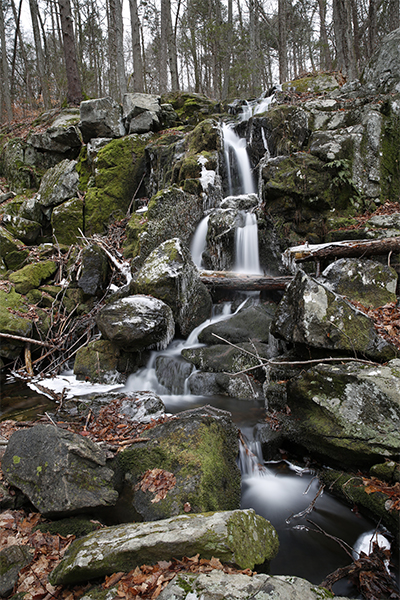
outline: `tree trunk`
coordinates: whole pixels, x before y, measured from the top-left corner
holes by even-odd
[[[83,98],[81,82],[78,68],[75,41],[70,2],[69,0],[58,0],[59,4],[63,39],[64,56],[67,76],[67,104],[79,105]]]
[[[222,99],[226,100],[229,94],[230,80],[230,72],[232,52],[233,26],[233,9],[232,0],[228,0],[228,16],[226,34],[226,50],[224,59],[223,74],[223,78]]]
[[[30,9],[36,53],[37,65],[44,104],[45,108],[50,108],[51,104],[50,93],[48,83],[45,72],[45,63],[39,27],[39,14],[36,0],[29,0]]]
[[[326,26],[326,0],[318,0],[319,11],[320,29],[320,68],[323,70],[331,70],[332,66],[331,61],[327,31]]]
[[[377,11],[376,0],[369,0],[369,19],[368,38],[369,56],[371,56],[375,49],[376,42],[377,24]]]
[[[390,254],[390,252],[400,253],[400,237],[386,238],[374,240],[343,241],[324,244],[299,246],[290,248],[285,251],[284,255],[288,262],[296,262],[318,261],[322,259],[339,258],[348,258]]]
[[[160,73],[159,77],[160,83],[160,93],[166,93],[168,89],[168,39],[167,28],[168,10],[170,7],[168,0],[161,0],[161,13],[160,36],[160,50],[159,65]],[[170,15],[170,9],[169,12]]]
[[[288,284],[292,281],[293,276],[281,276],[277,277],[254,275],[247,275],[234,272],[222,271],[208,271],[204,270],[199,273],[201,281],[210,288],[244,290],[254,291],[259,290],[284,290]]]
[[[116,99],[118,96],[118,91],[117,62],[117,47],[116,30],[117,26],[115,20],[115,0],[107,0],[107,10],[108,32],[108,57],[109,67],[108,76],[109,92],[110,96]]]
[[[13,118],[12,106],[11,101],[11,94],[9,78],[8,67],[6,43],[5,26],[2,0],[0,0],[0,43],[1,53],[2,97],[5,106],[7,118],[8,121],[11,122]]]
[[[279,75],[280,83],[284,83],[288,78],[287,50],[287,17],[286,0],[278,0],[278,18],[279,40],[278,52],[279,54]]]
[[[175,35],[173,29],[172,25],[171,10],[171,5],[170,0],[167,0],[167,24],[166,22],[167,34],[168,58],[171,80],[171,87],[172,91],[178,91],[179,89],[178,67],[177,58],[177,52]]]
[[[350,0],[333,0],[333,19],[337,51],[337,67],[349,81],[353,80],[357,78],[357,72],[354,49],[354,41],[351,23]]]
[[[354,47],[356,64],[360,66],[361,60],[361,56],[360,43],[361,35],[360,31],[358,13],[357,0],[351,0],[352,20],[353,24],[354,38]]]
[[[392,31],[400,27],[400,19],[399,0],[390,0],[389,5],[388,23],[388,27],[389,31]]]
[[[117,60],[116,64],[117,72],[117,83],[118,95],[117,100],[122,101],[123,96],[126,92],[127,89],[124,56],[123,33],[122,3],[122,0],[112,0],[112,6],[115,11],[116,39]]]
[[[142,93],[144,92],[143,69],[143,65],[141,49],[140,32],[140,25],[137,4],[137,0],[129,0],[130,11],[132,46],[133,68],[133,91]]]

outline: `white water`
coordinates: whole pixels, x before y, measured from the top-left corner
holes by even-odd
[[[208,228],[209,216],[205,216],[199,224],[192,240],[190,248],[193,261],[195,265],[199,268],[203,267],[202,260],[202,255],[206,248],[206,240],[207,232]]]
[[[233,169],[237,170],[241,184],[241,193],[248,194],[257,192],[251,168],[246,146],[246,140],[238,136],[235,132],[232,127],[224,123],[222,129],[228,178],[229,190],[229,194],[233,195],[232,173]]]
[[[248,212],[245,218],[245,223],[243,227],[237,227],[235,234],[235,271],[248,274],[261,274],[259,258],[258,233],[257,219],[254,213]]]

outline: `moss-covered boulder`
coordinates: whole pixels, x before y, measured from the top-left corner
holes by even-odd
[[[371,465],[384,458],[395,459],[398,455],[400,448],[400,439],[398,434],[400,423],[400,389],[399,378],[400,360],[394,359],[385,366],[377,367],[355,363],[340,365],[318,365],[289,382],[287,388],[287,401],[291,409],[291,415],[288,419],[283,418],[292,441],[305,447],[309,450],[338,464],[353,465]]]
[[[37,241],[42,227],[41,223],[27,219],[17,215],[4,214],[2,220],[3,225],[11,235],[25,244],[32,245]]]
[[[83,213],[84,209],[84,204],[82,199],[78,198],[74,198],[54,208],[51,217],[51,222],[53,233],[58,243],[68,245],[76,244],[79,237],[81,237],[84,227]]]
[[[9,275],[9,279],[15,286],[15,290],[20,294],[25,294],[30,290],[38,288],[42,282],[51,277],[56,271],[58,267],[57,263],[51,260],[34,263],[29,264]]]
[[[20,193],[28,189],[37,189],[39,178],[34,167],[26,162],[27,144],[21,139],[15,138],[7,141],[0,149],[0,173],[5,176],[10,187],[15,193]]]
[[[29,250],[17,239],[13,237],[11,233],[4,227],[0,226],[0,257],[4,262],[7,268],[11,270],[16,270],[20,268],[29,254]]]
[[[271,329],[273,335],[292,344],[331,351],[340,351],[353,356],[355,352],[379,361],[389,360],[397,356],[397,349],[377,333],[372,320],[339,295],[334,293],[318,281],[300,270],[289,285],[278,307]]]
[[[0,332],[4,334],[25,337],[29,337],[32,330],[32,320],[28,316],[24,317],[23,314],[28,312],[29,307],[24,301],[21,295],[17,293],[12,286],[8,291],[0,290]],[[7,358],[14,358],[18,356],[23,346],[23,343],[10,340],[3,338],[0,344],[0,355]]]
[[[11,595],[15,585],[17,583],[19,571],[33,560],[34,554],[34,549],[26,545],[11,545],[0,551],[0,597],[5,598]]]
[[[39,424],[34,427],[17,431],[11,437],[2,460],[2,471],[8,483],[20,489],[41,513],[50,517],[83,512],[103,506],[115,505],[119,494],[114,488],[114,473],[106,464],[106,452],[90,440],[57,427]]]
[[[307,74],[306,76],[284,83],[282,87],[284,91],[289,90],[293,90],[299,93],[308,92],[320,93],[333,91],[339,88],[339,83],[334,75],[327,73],[318,73],[314,74]]]
[[[182,335],[187,336],[192,330],[203,322],[209,317],[212,305],[211,297],[205,285],[201,282],[198,271],[192,260],[189,252],[177,237],[163,243],[151,253],[144,263],[131,285],[135,293],[147,294],[161,299],[171,308],[176,322]]]
[[[42,209],[47,216],[50,216],[52,208],[76,196],[78,191],[78,183],[79,177],[76,169],[77,161],[65,159],[51,169],[48,170],[43,177],[36,198],[36,202],[42,206]]]
[[[107,384],[124,383],[128,375],[134,371],[140,366],[144,366],[148,357],[146,354],[132,353],[125,353],[119,347],[107,340],[97,340],[88,344],[82,348],[77,352],[74,364],[74,373],[78,380],[85,380],[94,383],[103,383]]]
[[[119,453],[118,458],[119,467],[125,474],[126,488],[121,496],[134,518],[135,512],[142,520],[152,521],[187,512],[204,512],[212,510],[230,510],[240,507],[240,473],[236,463],[238,448],[238,430],[232,422],[230,413],[209,407],[205,407],[179,413],[178,417],[147,430],[143,436],[148,440],[135,444]],[[165,493],[157,494],[158,485],[162,486],[165,481]]]
[[[396,291],[398,275],[395,269],[375,261],[363,259],[339,259],[327,267],[322,274],[323,282],[333,291],[352,300],[359,302],[366,307],[370,307],[375,308],[391,302],[396,302]]]
[[[189,194],[179,188],[172,186],[157,193],[151,200],[146,213],[132,215],[126,229],[127,239],[125,249],[126,257],[136,257],[135,266],[140,266],[155,248],[165,241],[176,237],[180,239],[184,245],[188,246],[197,226],[203,215],[202,196]]]
[[[255,355],[255,348],[261,358],[271,358],[271,348],[266,344],[256,342],[254,345],[250,343],[239,343],[236,348],[226,344],[219,343],[209,347],[185,348],[182,351],[182,356],[188,361],[194,364],[197,369],[208,372],[221,372],[234,373],[245,370],[250,368],[254,369],[259,365],[259,361]],[[252,356],[248,353],[254,354]]]
[[[175,325],[171,309],[162,301],[154,297],[143,295],[133,295],[108,304],[98,313],[96,321],[99,328],[104,337],[122,349],[128,352],[139,352],[152,349],[165,349],[172,340],[175,332]]]
[[[140,135],[132,134],[121,139],[113,140],[99,150],[94,160],[94,172],[93,179],[85,197],[85,233],[89,235],[93,233],[103,233],[110,222],[125,217],[134,194],[138,190],[145,172],[145,159],[144,155],[145,147],[149,142],[151,135],[147,134]]]
[[[162,103],[167,103],[172,105],[182,122],[192,125],[195,125],[215,113],[220,112],[220,107],[218,103],[200,94],[185,92],[170,92],[170,93],[163,95],[161,99]]]

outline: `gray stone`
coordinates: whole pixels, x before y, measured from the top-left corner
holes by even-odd
[[[134,295],[116,301],[104,307],[97,316],[97,324],[103,336],[129,352],[138,352],[148,349],[165,349],[173,338],[175,329],[175,325],[171,309],[159,299],[143,295]]]
[[[288,403],[291,409],[291,416],[283,419],[291,431],[290,437],[308,449],[341,464],[353,465],[372,464],[381,458],[396,459],[400,450],[400,438],[398,434],[400,425],[400,359],[391,360],[386,366],[372,366],[353,363],[342,365],[319,365],[303,373],[288,384]]]
[[[205,321],[211,313],[212,303],[211,296],[205,285],[201,282],[197,268],[193,263],[190,253],[177,237],[164,242],[149,255],[131,285],[131,289],[138,293],[151,295],[162,300],[171,308],[176,322],[182,335],[186,337],[196,327]]]
[[[278,307],[271,331],[273,335],[290,343],[306,345],[312,348],[322,348],[330,351],[335,350],[353,354],[355,352],[369,357],[374,360],[385,361],[397,356],[397,349],[376,333],[373,321],[363,313],[358,310],[343,298],[333,292],[313,278],[300,270],[289,285]]]
[[[84,204],[82,198],[73,198],[54,208],[51,217],[51,223],[54,237],[59,244],[72,245],[78,243],[78,239],[81,238],[84,226],[84,221],[83,214]]]
[[[126,93],[123,98],[123,118],[128,123],[137,116],[146,112],[154,113],[158,118],[161,114],[160,96],[150,94],[138,93]]]
[[[18,216],[8,214],[4,214],[2,220],[2,224],[13,237],[27,245],[32,245],[36,242],[42,227],[40,223]]]
[[[15,270],[21,267],[29,253],[29,249],[24,249],[24,245],[10,233],[7,229],[0,225],[0,258],[3,259],[7,269]]]
[[[19,571],[33,560],[34,554],[34,549],[24,545],[13,545],[3,549],[0,553],[0,597],[3,598],[7,597],[12,593],[14,586],[18,580],[18,575]]]
[[[211,373],[196,371],[189,376],[187,383],[187,388],[190,393],[194,395],[206,396],[223,395],[244,400],[259,400],[264,399],[262,387],[260,383],[246,374],[232,375],[225,373]]]
[[[394,229],[400,232],[400,213],[391,213],[393,214],[381,215],[375,215],[368,219],[365,224],[366,227]]]
[[[80,114],[79,109],[64,109],[61,113],[52,123],[50,127],[43,133],[32,133],[29,137],[27,142],[37,150],[41,151],[61,153],[66,153],[73,149],[79,149],[82,145],[82,137],[78,125]]]
[[[116,138],[124,136],[126,132],[122,120],[122,107],[110,97],[96,99],[85,101],[80,104],[80,129],[82,133],[83,140],[85,143],[94,138]]]
[[[245,343],[238,344],[238,349],[225,344],[217,344],[209,347],[191,348],[184,348],[181,355],[187,360],[193,363],[197,369],[208,372],[216,372],[235,373],[252,367],[254,375],[258,376],[262,371],[261,367],[257,370],[254,369],[260,364],[255,352],[262,358],[271,358],[275,353],[268,345],[257,342],[253,344]]]
[[[257,600],[320,600],[331,597],[327,590],[298,577],[288,576],[272,576],[264,574],[256,574],[250,577],[244,574],[227,574],[219,570],[215,570],[210,573],[204,574],[181,574],[171,581],[158,597],[161,600],[210,600],[242,600],[246,599]],[[349,600],[341,596],[334,596],[338,600]]]
[[[65,159],[53,168],[48,170],[43,177],[36,197],[36,202],[42,206],[46,215],[50,216],[52,208],[72,198],[77,196],[79,176],[76,170],[77,161],[72,161]]]
[[[101,295],[106,288],[109,271],[108,258],[104,250],[99,246],[93,244],[86,247],[82,252],[82,273],[77,283],[78,285],[86,295],[93,296]]]
[[[375,308],[397,300],[396,291],[398,275],[394,269],[380,263],[370,260],[353,258],[355,259],[340,259],[330,264],[322,273],[322,281],[327,287],[336,293],[347,297],[352,300],[359,302],[366,307],[371,307]]]
[[[146,133],[152,131],[157,131],[160,127],[160,122],[158,117],[155,113],[147,111],[142,113],[131,120],[129,126],[129,134],[139,134]]]
[[[52,425],[39,424],[31,428],[17,431],[11,436],[2,461],[2,470],[7,481],[22,491],[42,514],[51,517],[69,514],[116,504],[118,493],[113,487],[114,472],[106,466],[106,453],[90,440],[81,436],[61,429]]]
[[[103,383],[109,385],[113,385],[119,383],[123,384],[129,375],[139,367],[145,364],[141,355],[124,352],[114,344],[106,340],[94,340],[77,351],[74,366],[74,373],[78,380],[82,380],[89,381],[93,383]]]
[[[378,48],[373,55],[362,73],[361,83],[371,86],[375,92],[381,93],[400,92],[400,29],[396,29],[383,38]]]
[[[129,571],[139,565],[153,563],[159,560],[168,560],[173,557],[192,556],[199,553],[202,558],[216,557],[223,561],[244,568],[250,568],[274,557],[278,549],[278,538],[276,532],[269,522],[250,510],[219,512],[208,514],[188,515],[175,517],[154,523],[130,524],[103,529],[73,542],[62,562],[54,569],[49,578],[50,582],[54,585],[75,583],[119,571]],[[252,543],[247,543],[250,538]]]

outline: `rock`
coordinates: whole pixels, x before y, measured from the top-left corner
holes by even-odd
[[[151,253],[136,276],[131,285],[131,289],[136,293],[151,295],[164,301],[172,310],[175,321],[182,336],[188,336],[193,329],[205,321],[211,313],[212,303],[211,296],[206,287],[201,281],[197,268],[192,261],[190,253],[177,237],[163,243]]]
[[[206,396],[224,395],[243,400],[259,400],[264,399],[263,389],[260,383],[246,374],[234,375],[230,375],[226,373],[211,373],[196,371],[189,376],[187,383],[187,391],[193,395]]]
[[[25,244],[30,245],[34,245],[43,226],[39,223],[19,216],[4,214],[2,220],[3,225],[11,235]]]
[[[139,367],[144,366],[147,356],[143,357],[139,354],[127,353],[123,351],[111,342],[104,340],[96,340],[79,349],[76,355],[74,366],[74,373],[78,380],[85,380],[94,383],[103,383],[109,385],[120,383],[125,383],[127,377]]]
[[[370,468],[370,473],[371,477],[375,477],[381,480],[386,481],[389,483],[395,483],[400,482],[400,463],[393,461],[389,461],[375,465]]]
[[[174,394],[183,394],[185,390],[185,382],[194,369],[194,365],[184,360],[180,357],[172,356],[161,356],[156,357],[155,370],[158,382]]]
[[[116,301],[106,306],[98,313],[97,324],[104,337],[128,352],[140,352],[144,350],[166,348],[174,336],[175,326],[172,311],[164,302],[150,296],[134,295]]]
[[[21,269],[9,275],[9,279],[15,286],[16,292],[20,294],[27,294],[30,290],[38,288],[43,281],[51,277],[55,273],[58,268],[58,264],[50,260],[46,261],[28,264]]]
[[[161,398],[152,392],[144,391],[139,391],[137,392],[120,394],[123,396],[119,412],[127,418],[133,421],[148,422],[153,419],[157,419],[165,414],[165,406]]]
[[[11,287],[10,291],[0,290],[0,332],[6,334],[24,337],[29,337],[32,330],[32,320],[27,316],[22,316],[29,311],[29,306],[25,303],[23,298]],[[17,358],[25,343],[6,339],[2,339],[0,345],[0,356],[7,358]]]
[[[107,282],[109,273],[108,258],[104,250],[99,246],[92,244],[92,245],[85,247],[82,252],[82,272],[77,284],[80,289],[88,296],[101,296],[107,286]]]
[[[38,184],[38,178],[33,168],[26,162],[27,146],[23,140],[15,138],[8,141],[1,150],[1,167],[2,173],[7,179],[8,184],[13,192],[21,193],[29,189],[36,189]]]
[[[274,353],[268,345],[256,342],[254,346],[249,343],[244,343],[238,344],[243,351],[225,344],[217,344],[210,347],[190,348],[183,348],[182,355],[185,359],[194,364],[196,368],[203,371],[236,373],[243,370],[259,366],[259,359],[255,356],[250,356],[248,353],[254,354],[256,350],[261,358],[271,358]],[[260,372],[252,370],[257,376]],[[262,371],[261,366],[259,371]]]
[[[300,269],[288,287],[278,307],[271,329],[273,335],[290,343],[295,344],[306,345],[312,348],[319,348],[350,353],[356,352],[369,357],[373,360],[386,361],[397,356],[397,349],[377,334],[372,320],[349,303],[345,299],[331,291],[315,279],[307,275]]]
[[[150,94],[138,93],[125,93],[123,99],[123,118],[128,126],[132,119],[143,113],[150,112],[156,114],[158,118],[161,114],[160,96]]]
[[[110,97],[106,97],[97,99],[84,101],[80,103],[80,122],[79,126],[82,133],[83,140],[86,144],[90,139],[103,137],[116,138],[124,136],[126,132],[122,120],[122,107]]]
[[[146,215],[133,213],[126,230],[127,238],[125,254],[129,257],[137,257],[134,265],[140,267],[153,250],[164,242],[173,238],[179,238],[184,245],[188,247],[198,224],[203,215],[202,200],[201,196],[189,194],[176,187],[172,186],[159,192],[151,198]]]
[[[383,94],[400,91],[400,71],[399,67],[400,61],[400,30],[396,29],[383,38],[378,48],[373,55],[364,70],[361,77],[361,83],[365,85],[375,93],[379,93]]]
[[[76,196],[78,191],[78,184],[79,176],[76,170],[77,161],[65,159],[53,168],[48,170],[43,177],[36,198],[36,202],[40,204],[44,213],[48,216],[50,216],[52,208]]]
[[[236,344],[250,340],[268,344],[270,339],[270,326],[274,316],[276,308],[274,304],[270,303],[242,309],[237,313],[227,319],[208,326],[201,331],[198,337],[200,343],[211,344],[218,344],[221,342],[212,334],[216,334],[232,343]]]
[[[0,257],[4,262],[7,268],[11,270],[18,270],[23,264],[29,254],[29,250],[17,239],[13,237],[11,233],[7,229],[0,225]]]
[[[31,428],[16,431],[11,437],[2,461],[3,474],[8,482],[22,491],[43,515],[53,517],[95,509],[104,506],[113,506],[117,501],[118,493],[113,487],[114,472],[106,466],[106,452],[89,439],[53,426],[39,424]]]
[[[400,448],[400,439],[398,435],[400,420],[400,386],[399,382],[400,360],[395,358],[385,366],[374,367],[355,363],[335,365],[320,364],[290,381],[287,387],[287,401],[291,410],[291,416],[285,422],[291,438],[311,451],[342,465],[370,465],[382,458],[395,459],[398,455]]]
[[[238,430],[232,422],[230,413],[207,406],[179,413],[178,417],[147,430],[143,436],[149,440],[142,443],[136,443],[118,454],[118,467],[125,475],[126,484],[116,509],[123,508],[131,513],[130,519],[152,521],[187,512],[195,513],[216,510],[232,510],[240,507],[240,472],[236,463],[238,451]],[[158,489],[146,484],[152,481],[169,483],[160,497],[156,493]]]
[[[237,209],[227,208],[225,209],[216,209],[210,214],[208,223],[207,238],[207,248],[203,255],[204,264],[206,269],[215,270],[233,270],[234,266],[235,249],[235,234],[237,215]]]
[[[97,140],[96,148],[87,154],[90,162],[92,156],[90,184],[85,195],[85,234],[104,233],[109,223],[125,218],[133,197],[135,193],[147,195],[142,184],[144,175],[146,171],[145,148],[151,138],[151,134],[135,135],[127,136],[121,139],[115,139],[102,146],[103,140]]]
[[[192,556],[198,553],[201,558],[209,558],[213,556],[241,568],[250,568],[274,557],[278,549],[278,540],[276,532],[269,522],[257,515],[251,510],[221,512],[209,514],[189,515],[175,517],[154,523],[130,524],[107,528],[73,542],[62,562],[54,569],[49,578],[52,585],[71,584],[120,571],[129,571],[143,564],[155,563],[160,560],[168,560],[173,557]],[[249,537],[253,543],[248,543]]]
[[[135,117],[130,121],[129,130],[129,134],[139,134],[146,133],[152,131],[157,131],[160,127],[160,122],[156,114],[151,112],[143,112],[143,113]]]
[[[335,90],[339,88],[339,84],[335,76],[327,73],[320,73],[316,75],[309,75],[287,82],[282,86],[284,90],[294,90],[298,92],[313,92],[317,93],[328,92]]]
[[[77,155],[82,145],[82,138],[81,133],[78,127],[79,117],[80,116],[79,109],[64,109],[58,117],[56,117],[49,128],[43,133],[34,133],[29,136],[27,143],[37,150],[42,151],[65,154],[75,149]]]
[[[239,573],[227,574],[219,570],[214,570],[209,573],[195,574],[183,573],[173,579],[159,596],[159,600],[194,600],[198,598],[202,600],[241,600],[245,599],[258,600],[320,600],[330,597],[330,592],[303,579],[291,576],[272,576],[264,574],[257,574],[250,576]],[[341,596],[335,596],[336,600],[349,600]]]
[[[0,551],[0,597],[5,598],[11,595],[14,587],[18,580],[19,571],[33,560],[34,554],[34,549],[26,545],[13,545],[7,547]]]
[[[83,200],[79,198],[74,198],[54,208],[51,217],[52,232],[59,244],[72,245],[77,243],[82,234],[84,227],[83,213],[84,205]]]
[[[397,273],[394,269],[375,261],[355,258],[356,259],[340,259],[330,264],[322,273],[322,281],[327,287],[336,293],[361,303],[363,306],[375,308],[391,302],[396,302]]]

